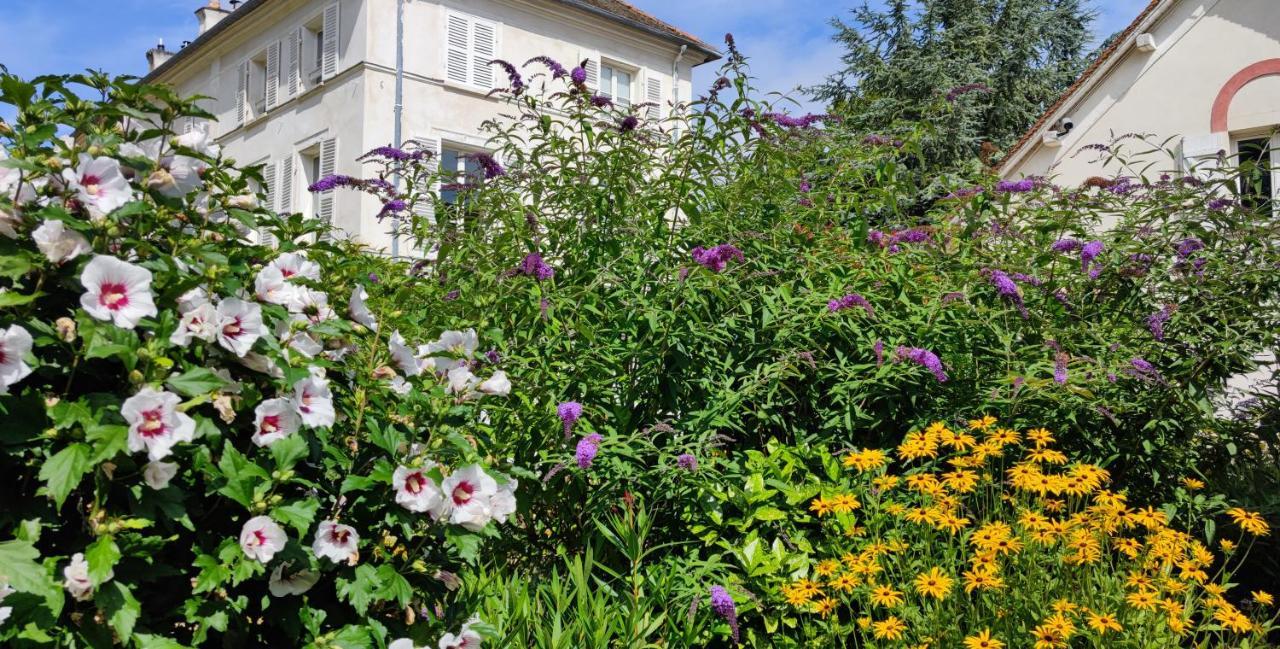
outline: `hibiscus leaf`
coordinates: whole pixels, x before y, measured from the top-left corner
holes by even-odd
[[[43,291],[30,294],[23,294],[8,290],[5,291],[0,291],[0,307],[7,307],[25,305],[44,295]]]
[[[47,460],[39,471],[39,478],[45,482],[48,495],[55,501],[56,506],[60,509],[66,498],[79,483],[92,466],[88,462],[90,447],[79,442],[70,445]]]
[[[164,384],[183,396],[192,397],[214,391],[226,385],[225,381],[207,368],[194,368],[179,375],[170,377]]]
[[[224,446],[223,454],[218,462],[218,466],[226,480],[226,484],[219,488],[218,492],[234,500],[247,508],[251,508],[253,500],[253,494],[255,485],[262,483],[269,478],[269,474],[261,467],[250,461],[228,442]]]
[[[196,558],[193,565],[201,570],[194,581],[193,593],[200,593],[212,591],[222,585],[228,578],[229,572],[225,566],[214,556],[203,554]]]
[[[292,503],[274,508],[271,512],[271,516],[278,521],[295,529],[300,536],[305,536],[320,506],[320,501],[313,499]]]
[[[85,557],[89,567],[88,571],[89,577],[95,586],[101,585],[110,578],[113,568],[118,562],[121,557],[120,549],[111,536],[104,536],[99,538],[85,550]]]
[[[275,460],[277,469],[282,471],[290,468],[309,454],[310,449],[306,438],[301,435],[291,435],[273,443],[269,448],[271,454]]]
[[[94,442],[92,455],[89,460],[90,465],[96,465],[103,461],[110,459],[127,448],[128,427],[121,425],[94,424],[85,428],[85,441]]]
[[[359,614],[363,615],[367,612],[369,605],[375,601],[382,586],[376,569],[367,564],[361,564],[354,570],[354,578],[350,580],[340,577],[336,580],[337,588],[337,594],[351,605]]]
[[[161,636],[148,634],[138,634],[133,637],[140,649],[188,649],[188,645],[184,645],[176,641]]]
[[[99,588],[94,598],[96,604],[106,613],[108,622],[122,641],[126,641],[131,637],[133,629],[141,613],[141,607],[139,602],[133,595],[127,586],[118,581],[111,581]]]
[[[412,595],[412,588],[408,581],[389,564],[383,564],[378,567],[378,576],[382,583],[382,587],[379,592],[379,600],[396,600],[400,607],[407,606]]]
[[[338,631],[331,641],[333,645],[345,649],[367,649],[373,646],[370,639],[368,631],[363,627],[355,625],[347,625]]]
[[[0,543],[0,569],[6,582],[16,590],[29,593],[42,593],[48,584],[49,576],[44,566],[37,561],[39,553],[31,543],[23,541],[9,541]]]

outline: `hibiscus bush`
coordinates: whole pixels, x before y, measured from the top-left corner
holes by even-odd
[[[423,371],[395,327],[412,318],[376,298],[404,282],[402,270],[331,237],[320,223],[261,209],[258,169],[235,167],[201,129],[175,137],[171,129],[180,118],[209,116],[165,88],[81,75],[28,81],[0,76],[0,97],[18,116],[0,128],[0,412],[0,470],[11,476],[0,511],[0,641],[7,646],[385,646],[399,636],[412,645],[473,646],[486,626],[444,600],[458,573],[514,513],[520,465],[489,453],[483,403],[503,399],[511,387],[501,369],[474,353],[479,339],[473,331],[441,331],[421,362],[451,370],[452,384]]]

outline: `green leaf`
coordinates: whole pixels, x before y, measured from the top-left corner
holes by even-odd
[[[31,294],[22,294],[9,290],[4,290],[0,292],[0,307],[7,307],[18,306],[28,304],[44,294],[43,292],[38,292]]]
[[[190,649],[189,647],[178,642],[162,636],[147,634],[138,634],[133,637],[137,644],[139,649]]]
[[[756,509],[753,516],[755,520],[767,522],[786,519],[787,515],[777,508],[767,506]]]
[[[56,506],[60,509],[66,498],[90,469],[89,458],[90,447],[81,443],[75,443],[65,448],[44,463],[39,473],[39,478],[45,482],[48,494],[54,499]]]
[[[88,463],[93,466],[110,459],[127,449],[128,427],[121,425],[114,425],[96,424],[87,427],[85,433],[86,441],[93,442],[93,450]]]
[[[85,557],[89,567],[89,577],[95,586],[100,585],[109,579],[113,568],[118,562],[121,557],[120,549],[111,536],[104,536],[99,538],[85,550]]]
[[[0,578],[18,591],[30,593],[42,593],[48,584],[49,576],[44,566],[38,562],[39,553],[31,543],[24,541],[10,541],[0,543]]]
[[[195,368],[178,375],[172,376],[166,381],[166,385],[183,396],[191,397],[215,391],[225,386],[226,382],[207,368]]]
[[[378,575],[383,585],[379,593],[379,599],[386,600],[396,600],[400,607],[407,606],[412,595],[412,588],[408,581],[389,564],[383,564],[378,567]]]
[[[210,555],[202,554],[196,558],[193,565],[200,569],[192,593],[210,592],[221,586],[229,578],[229,572],[219,559]]]
[[[228,442],[224,446],[223,454],[218,462],[218,466],[227,482],[217,491],[239,503],[246,508],[252,508],[254,487],[268,480],[270,476],[266,470],[249,460]]]
[[[320,506],[320,501],[313,499],[292,503],[274,508],[271,512],[271,517],[282,523],[292,527],[298,532],[299,536],[305,536]]]
[[[381,590],[382,585],[376,570],[368,564],[361,564],[354,570],[354,578],[350,580],[340,577],[336,580],[337,588],[337,594],[351,605],[359,614],[363,615],[367,612],[369,605],[378,599],[377,594]]]
[[[309,454],[309,446],[306,438],[301,435],[291,435],[275,442],[269,448],[271,454],[275,460],[277,469],[284,470],[291,468],[301,459]]]
[[[139,602],[125,585],[118,581],[111,581],[99,588],[94,599],[107,615],[108,622],[122,641],[126,641],[131,637],[133,629],[141,613],[141,607]]]

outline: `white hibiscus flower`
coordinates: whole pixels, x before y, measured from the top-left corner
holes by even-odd
[[[305,569],[299,570],[288,575],[283,574],[287,564],[280,564],[272,571],[268,585],[270,594],[275,597],[282,597],[294,595],[300,595],[311,589],[319,580],[319,573]]]
[[[184,312],[177,327],[170,337],[170,344],[187,347],[193,338],[211,342],[217,338],[218,333],[216,308],[210,302],[205,302]]]
[[[292,399],[282,398],[276,398],[263,401],[255,409],[255,430],[251,439],[254,444],[261,447],[270,445],[279,440],[292,434],[298,430],[300,421]]]
[[[466,364],[466,361],[473,358],[479,343],[477,333],[472,329],[464,331],[446,331],[442,333],[438,340],[421,346],[419,350],[419,355],[426,357],[426,361],[434,364],[436,373],[445,373],[453,369]]]
[[[316,368],[310,377],[300,380],[294,384],[294,402],[303,424],[312,427],[328,427],[333,425],[336,415],[329,383],[323,374],[323,370]]]
[[[444,501],[444,494],[436,483],[427,473],[435,464],[429,462],[426,466],[419,468],[398,467],[393,474],[393,485],[395,492],[395,501],[408,510],[417,513],[435,511]]]
[[[89,567],[83,553],[75,553],[72,557],[69,565],[63,570],[64,580],[64,587],[72,597],[78,601],[87,601],[93,597],[94,586],[88,574]],[[104,581],[109,581],[114,575],[110,570]]]
[[[263,333],[264,329],[260,305],[235,298],[227,298],[218,303],[216,324],[217,338],[219,344],[239,357],[244,357]]]
[[[348,312],[352,320],[364,326],[373,331],[377,331],[377,321],[368,307],[366,303],[368,295],[363,286],[358,285],[353,289],[348,306]]]
[[[73,169],[63,169],[63,178],[69,187],[76,192],[76,197],[89,211],[92,217],[99,219],[109,214],[133,199],[133,191],[123,174],[119,164],[115,159],[107,157],[94,158],[86,154],[80,154],[78,165]]]
[[[498,370],[488,379],[480,383],[476,388],[477,391],[484,394],[494,396],[506,396],[510,394],[512,385],[504,371]]]
[[[240,537],[240,544],[246,556],[262,563],[269,563],[276,553],[283,549],[287,541],[287,536],[285,532],[277,523],[267,516],[261,515],[252,518],[243,525]]]
[[[330,520],[320,522],[312,547],[313,553],[318,557],[327,558],[336,563],[349,563],[353,564],[358,557],[358,549],[359,535],[353,527]]]
[[[40,251],[53,263],[60,264],[92,251],[89,241],[80,233],[72,229],[67,228],[63,221],[54,219],[45,221],[32,232],[32,237]]]
[[[0,395],[8,394],[8,388],[25,378],[33,371],[25,362],[24,357],[32,348],[33,339],[26,329],[16,324],[10,326],[5,330],[0,330]]]
[[[394,331],[389,341],[389,350],[392,358],[406,376],[419,376],[423,370],[422,361],[416,357],[411,349],[407,345],[399,331]]]
[[[125,401],[121,408],[121,414],[129,425],[127,446],[131,452],[147,451],[149,459],[154,462],[170,455],[172,447],[179,442],[189,442],[194,438],[195,420],[176,409],[181,400],[176,394],[145,387]]]
[[[469,621],[462,626],[457,635],[447,633],[442,636],[438,644],[439,649],[478,649],[481,647],[482,637],[470,627],[479,622],[478,617],[473,616]]]
[[[454,472],[444,479],[441,487],[444,497],[442,505],[436,509],[437,518],[443,519],[447,516],[450,522],[474,532],[483,529],[494,516],[492,500],[499,490],[496,481],[478,465],[472,465]]]
[[[179,469],[179,465],[175,463],[169,463],[156,461],[152,461],[143,467],[143,476],[144,480],[149,487],[155,490],[160,490],[166,488]]]
[[[152,274],[149,270],[111,256],[97,255],[83,269],[80,281],[87,291],[81,297],[81,306],[95,319],[113,322],[116,326],[132,330],[143,317],[156,317],[157,311],[151,291]]]
[[[316,262],[308,260],[305,254],[300,252],[287,252],[280,255],[267,266],[271,268],[277,269],[286,280],[297,278],[303,278],[318,282],[321,278],[320,271],[320,265]]]

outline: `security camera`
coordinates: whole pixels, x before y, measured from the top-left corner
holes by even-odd
[[[1055,126],[1055,130],[1060,137],[1068,134],[1074,129],[1075,123],[1072,117],[1068,116],[1060,119]]]

